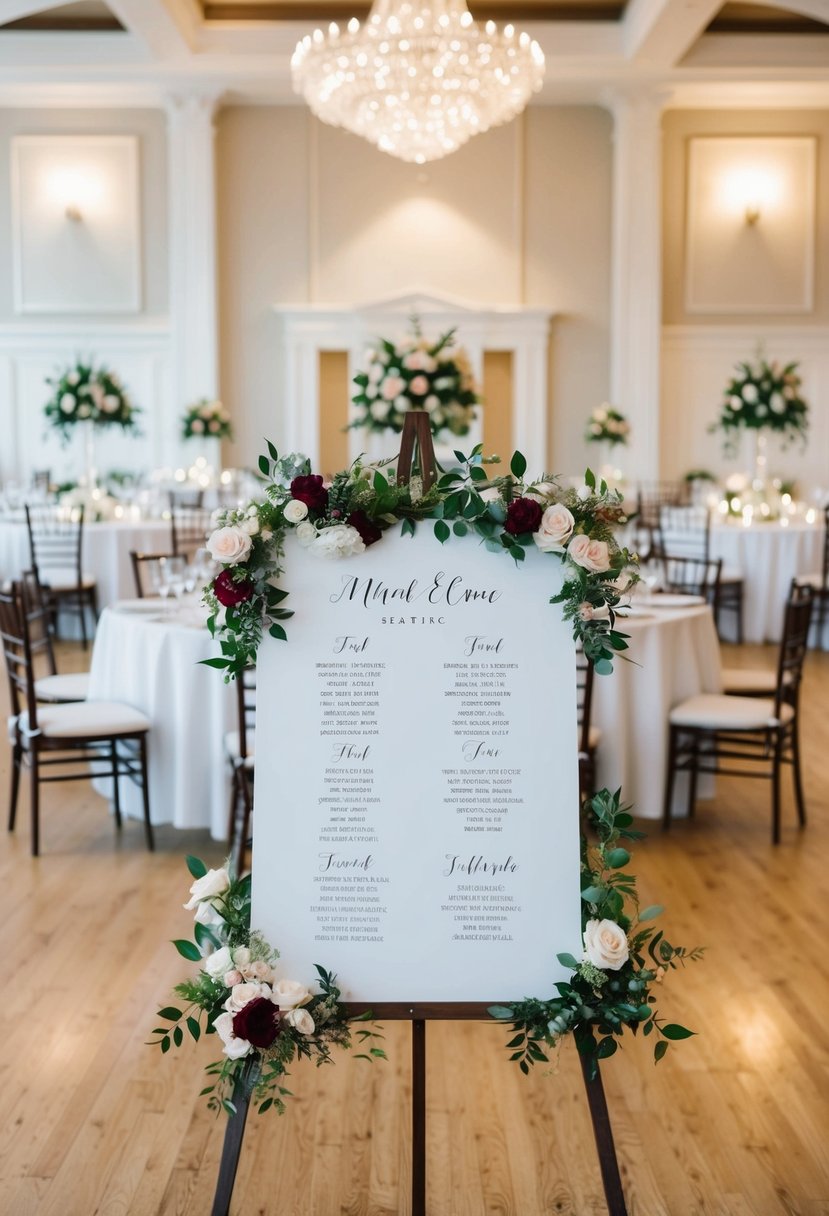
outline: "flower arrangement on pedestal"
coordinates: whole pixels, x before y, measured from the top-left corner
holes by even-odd
[[[182,1045],[185,1026],[193,1040],[215,1032],[221,1041],[224,1059],[206,1066],[212,1081],[202,1092],[210,1108],[234,1114],[233,1093],[252,1096],[261,1114],[271,1108],[284,1113],[288,1065],[302,1058],[314,1058],[318,1064],[330,1061],[333,1047],[352,1048],[352,1024],[366,1023],[371,1014],[349,1017],[339,1003],[340,993],[333,975],[316,965],[315,990],[300,981],[279,976],[278,952],[250,927],[251,875],[237,880],[227,868],[210,871],[200,859],[188,856],[187,865],[194,880],[185,909],[194,911],[194,940],[180,939],[172,943],[184,958],[199,965],[197,976],[174,987],[183,1005],[161,1007],[157,1017],[167,1025],[155,1027],[150,1045],[158,1045],[163,1053]],[[362,1025],[356,1032],[362,1059],[385,1058],[385,1051],[375,1043],[382,1036]]]
[[[281,457],[269,442],[269,455],[260,456],[259,469],[266,480],[265,500],[221,513],[206,544],[214,560],[224,567],[203,592],[209,611],[208,628],[221,641],[222,655],[204,661],[233,678],[254,662],[264,632],[285,641],[283,621],[294,614],[282,606],[289,593],[278,585],[286,535],[295,531],[297,541],[321,559],[344,559],[381,540],[388,528],[399,526],[402,534],[413,534],[419,522],[429,520],[439,543],[472,533],[494,554],[507,553],[519,564],[531,545],[564,565],[564,585],[551,602],[562,605],[562,613],[599,674],[610,673],[614,652],[627,650],[626,636],[616,629],[616,611],[638,576],[633,569],[635,558],[615,540],[615,527],[625,519],[621,496],[587,471],[582,487],[564,488],[547,473],[536,480],[526,479],[526,458],[514,452],[509,473],[490,479],[483,456],[479,444],[468,459],[457,451],[458,468],[442,476],[426,493],[418,476],[401,485],[377,466],[363,467],[359,461],[336,475],[328,486],[302,456]]]
[[[801,380],[796,371],[799,363],[793,362],[784,365],[758,358],[755,363],[741,362],[736,365],[737,374],[726,383],[719,417],[709,429],[724,431],[724,449],[728,455],[736,455],[737,438],[741,432],[749,430],[779,433],[788,444],[799,438],[804,442],[808,426],[808,406],[801,396]]]
[[[585,441],[589,443],[606,444],[612,447],[616,445],[626,445],[630,432],[630,425],[624,415],[614,407],[606,403],[594,409],[590,416],[585,433]]]
[[[47,384],[53,387],[53,394],[44,407],[44,412],[49,424],[60,433],[63,443],[68,442],[73,430],[78,424],[85,423],[97,428],[119,426],[126,432],[137,432],[136,415],[140,412],[133,404],[118,375],[101,365],[96,368],[92,362],[78,361],[54,379],[47,379]]]
[[[233,441],[233,431],[229,414],[221,401],[206,398],[202,398],[187,408],[181,420],[182,426],[182,439],[195,438],[202,439],[206,438],[227,439]]]
[[[563,1037],[572,1032],[580,1055],[588,1060],[595,1076],[597,1062],[614,1054],[625,1029],[653,1037],[655,1062],[659,1062],[671,1043],[688,1038],[694,1033],[680,1024],[662,1022],[656,1010],[657,988],[676,966],[702,958],[703,948],[688,949],[670,944],[662,931],[648,924],[664,910],[657,905],[639,909],[635,877],[627,872],[631,852],[619,842],[641,840],[643,833],[633,830],[630,809],[621,805],[620,794],[601,790],[588,804],[598,843],[590,844],[582,838],[581,894],[584,955],[579,960],[569,954],[558,954],[560,963],[574,972],[570,980],[556,984],[557,995],[549,1000],[527,999],[510,1006],[492,1006],[488,1012],[498,1020],[511,1023],[513,1035],[506,1047],[525,1075],[535,1063],[548,1063],[547,1049],[557,1049]]]
[[[360,412],[350,426],[378,432],[389,431],[400,433],[405,414],[412,409],[426,410],[433,435],[445,429],[455,436],[466,435],[475,416],[475,407],[480,400],[467,355],[463,349],[454,347],[454,330],[449,330],[432,344],[425,340],[416,322],[413,337],[398,344],[381,338],[366,354],[366,369],[357,373],[353,380],[359,391],[351,399]]]

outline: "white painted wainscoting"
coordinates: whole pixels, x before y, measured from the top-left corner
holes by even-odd
[[[707,428],[718,416],[725,385],[737,361],[753,360],[761,342],[763,357],[785,363],[797,360],[803,383],[802,392],[810,407],[808,442],[804,452],[798,442],[786,449],[773,436],[769,442],[769,470],[772,476],[797,479],[799,495],[811,500],[818,491],[829,492],[829,328],[813,326],[765,326],[689,325],[664,327],[662,337],[662,410],[661,465],[663,477],[674,478],[693,468],[703,468],[725,475],[741,470],[746,460],[740,455],[730,459],[722,454],[722,432],[710,433]]]
[[[0,481],[10,480],[26,486],[34,469],[50,469],[55,480],[75,480],[84,469],[83,442],[80,434],[63,448],[57,433],[47,429],[42,409],[52,391],[45,381],[78,357],[93,358],[118,373],[139,409],[140,436],[125,435],[118,427],[98,432],[96,439],[96,461],[100,474],[112,469],[141,470],[179,461],[178,411],[172,407],[170,326],[166,317],[116,322],[12,322],[0,326]]]

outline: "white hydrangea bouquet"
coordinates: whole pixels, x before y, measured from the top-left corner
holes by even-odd
[[[378,432],[402,432],[404,415],[412,409],[426,410],[433,435],[445,430],[456,436],[463,436],[468,433],[480,400],[468,358],[464,350],[454,346],[456,330],[448,330],[433,344],[423,337],[416,321],[412,336],[398,344],[381,338],[366,353],[366,368],[355,375],[354,382],[358,390],[352,399],[359,413],[350,426]]]
[[[252,1097],[261,1114],[272,1108],[283,1114],[285,1107],[287,1068],[292,1061],[307,1057],[321,1064],[331,1061],[333,1047],[351,1048],[355,1037],[362,1048],[360,1059],[386,1058],[383,1049],[375,1043],[382,1036],[363,1025],[352,1035],[351,1023],[366,1023],[371,1013],[350,1017],[341,1005],[335,976],[316,965],[316,978],[310,985],[279,975],[278,952],[250,927],[251,877],[235,878],[228,866],[213,871],[195,856],[185,859],[193,881],[185,908],[195,914],[194,940],[183,939],[172,942],[182,957],[200,966],[196,977],[177,985],[174,991],[184,1004],[161,1007],[157,1017],[166,1024],[155,1028],[149,1046],[159,1046],[163,1054],[184,1043],[184,1027],[196,1042],[203,1034],[216,1034],[222,1043],[223,1059],[206,1066],[212,1082],[201,1091],[211,1109],[236,1114],[233,1098]]]
[[[182,439],[203,437],[233,440],[233,432],[229,413],[220,400],[202,398],[187,408],[182,418]]]
[[[118,375],[101,365],[96,368],[92,362],[78,361],[54,378],[46,381],[54,391],[43,409],[48,423],[59,432],[63,441],[68,441],[75,426],[80,423],[90,423],[97,428],[119,425],[125,432],[137,431],[136,415],[140,412],[133,404]]]
[[[614,407],[606,403],[595,409],[590,416],[585,434],[585,440],[589,443],[604,443],[611,446],[620,445],[626,445],[630,432],[630,425],[624,415]]]
[[[724,431],[726,452],[734,454],[738,435],[743,430],[769,430],[779,433],[790,443],[799,437],[804,443],[808,426],[808,406],[801,396],[801,380],[796,371],[799,363],[793,362],[783,365],[775,361],[770,362],[758,357],[754,363],[744,362],[736,364],[736,374],[726,384],[719,418],[709,429]]]

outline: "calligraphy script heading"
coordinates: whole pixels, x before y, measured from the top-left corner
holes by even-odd
[[[444,604],[452,606],[474,603],[494,604],[501,598],[502,592],[497,589],[465,585],[464,577],[458,575],[450,577],[445,571],[437,571],[433,577],[431,583],[424,584],[415,578],[405,585],[393,586],[373,577],[365,577],[342,575],[342,588],[329,596],[330,603],[357,602],[368,608],[375,605],[386,606],[393,603],[410,604],[423,600],[433,605]]]

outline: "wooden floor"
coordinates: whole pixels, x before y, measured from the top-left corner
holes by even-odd
[[[812,655],[808,663],[803,716],[809,827],[799,833],[787,788],[783,844],[770,847],[769,789],[765,783],[721,779],[716,800],[663,838],[656,827],[635,858],[645,901],[666,903],[670,938],[708,945],[707,961],[665,985],[663,1012],[700,1032],[655,1068],[649,1045],[633,1041],[603,1069],[629,1210],[643,1216],[829,1214],[829,881],[829,655]],[[43,857],[31,861],[26,814],[2,850],[3,966],[0,1131],[0,1212],[5,1216],[204,1216],[209,1212],[224,1127],[198,1100],[202,1068],[216,1051],[209,1040],[162,1057],[143,1045],[171,985],[188,972],[168,941],[190,932],[183,854],[190,850],[218,863],[222,851],[203,834],[160,829],[156,856],[145,853],[141,825],[129,822],[117,842],[106,806],[84,783],[48,789],[43,800]],[[428,1148],[430,1216],[601,1214],[601,1189],[577,1061],[569,1044],[555,1072],[524,1077],[507,1061],[500,1027],[472,1024],[429,1025]],[[408,1028],[388,1026],[389,1064],[342,1060],[333,1068],[297,1067],[291,1079],[295,1097],[286,1116],[252,1116],[235,1193],[234,1213],[309,1216],[392,1216],[408,1212]],[[772,664],[772,651],[746,648],[729,656],[729,662]],[[0,742],[0,780],[6,788],[9,749]],[[64,652],[64,670],[77,663],[77,652]]]

